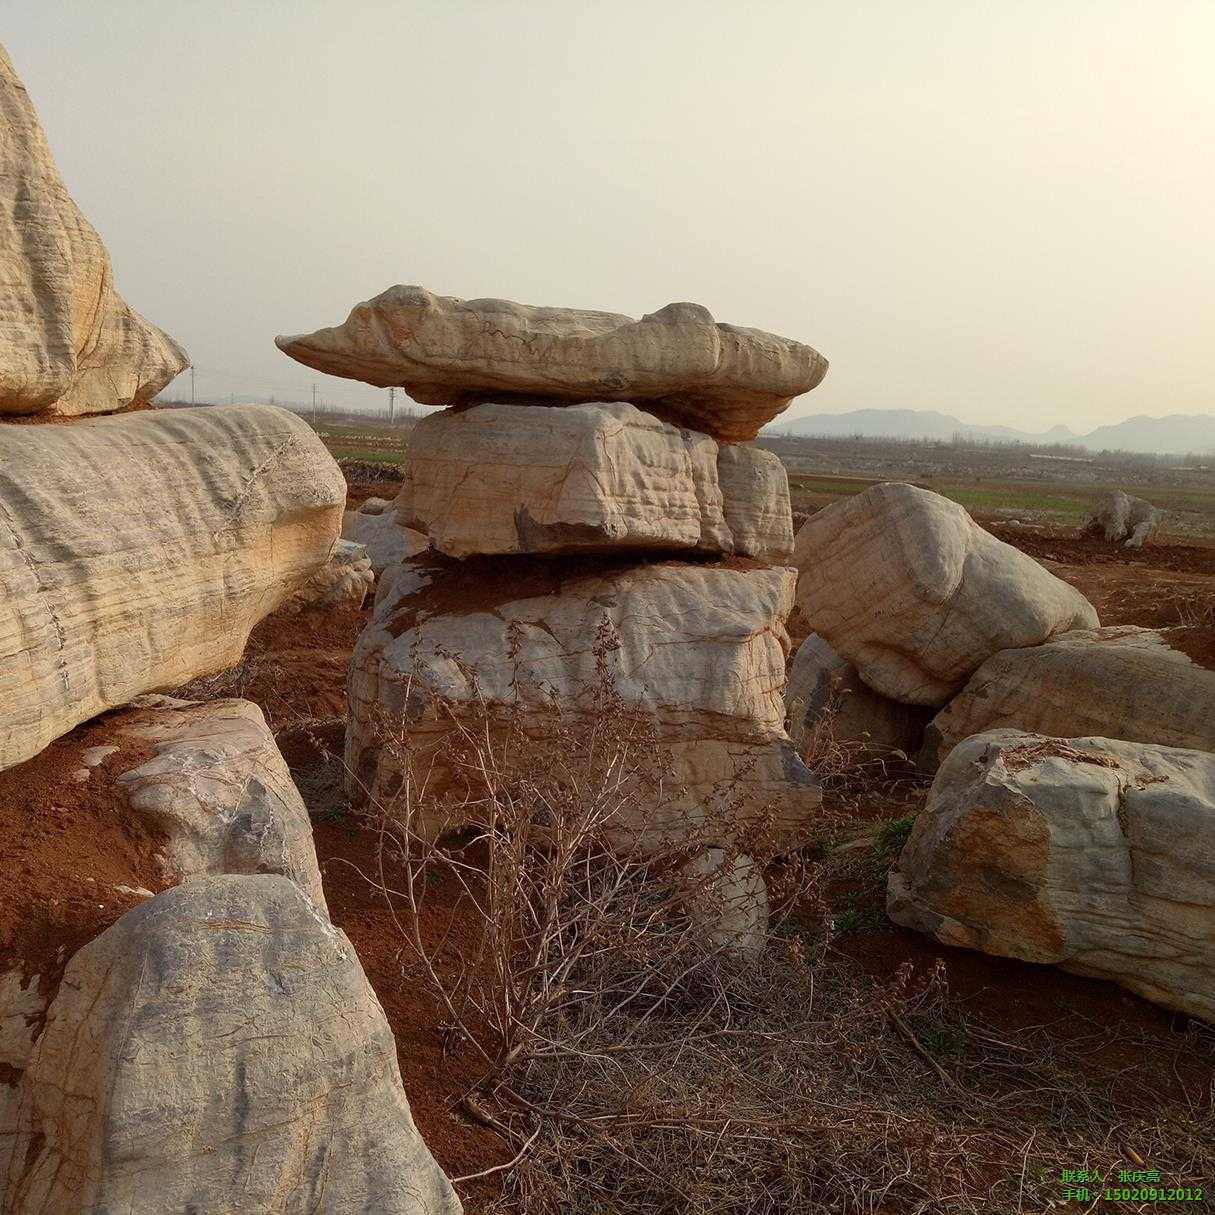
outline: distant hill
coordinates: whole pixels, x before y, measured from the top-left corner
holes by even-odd
[[[1215,453],[1215,414],[1173,415],[1157,418],[1140,415],[1116,424],[1101,426],[1086,434],[1078,434],[1062,424],[1042,432],[1030,432],[1011,427],[968,424],[955,416],[931,410],[891,409],[862,409],[836,414],[817,414],[770,426],[766,432],[773,434],[914,438],[947,441],[956,435],[1039,444],[1063,443],[1080,445],[1094,450],[1111,449],[1179,455],[1191,453]]]

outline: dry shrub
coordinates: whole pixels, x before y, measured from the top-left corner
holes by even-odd
[[[990,1212],[1043,1210],[1059,1195],[1059,1169],[1136,1167],[1135,1153],[1175,1178],[1198,1181],[1211,1162],[1212,1102],[1169,1115],[1119,1113],[1084,1081],[1083,1053],[1063,1059],[1047,1035],[995,1033],[953,1007],[940,972],[914,983],[907,969],[885,986],[863,977],[834,947],[818,869],[787,859],[771,870],[785,879],[780,915],[761,958],[743,959],[706,933],[692,909],[721,894],[713,885],[692,890],[679,874],[683,860],[721,837],[702,827],[640,849],[629,845],[636,822],[677,798],[668,760],[651,724],[626,711],[605,677],[590,694],[593,713],[495,712],[431,701],[427,713],[446,716],[442,787],[430,787],[432,753],[420,764],[408,730],[385,722],[384,739],[404,780],[391,801],[373,799],[367,813],[379,840],[376,883],[392,908],[405,945],[404,982],[427,981],[447,1010],[448,1049],[475,1052],[485,1069],[461,1112],[495,1127],[512,1145],[496,1210],[534,1215],[786,1215],[790,1212]],[[1098,1029],[1088,1045],[1095,1051],[1110,1042]],[[436,818],[458,830],[436,833]]]

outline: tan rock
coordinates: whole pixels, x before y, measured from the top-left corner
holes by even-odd
[[[734,553],[774,564],[789,564],[793,553],[792,515],[787,472],[779,457],[773,453],[747,444],[724,445],[718,450],[717,471],[726,522],[734,539]]]
[[[123,769],[118,781],[134,812],[152,822],[165,836],[170,882],[221,874],[278,874],[292,879],[322,912],[326,904],[307,810],[258,705],[235,699],[195,703],[164,697],[147,697],[114,723],[123,735],[154,745],[155,755],[136,767]]]
[[[264,875],[210,877],[175,887],[131,910],[73,957],[17,1093],[16,1125],[0,1173],[8,1181],[0,1206],[4,1214],[81,1211],[155,1215],[168,1211],[381,1212],[387,1215],[456,1215],[462,1207],[416,1130],[401,1081],[394,1038],[347,938],[287,878]]]
[[[961,506],[931,492],[902,484],[885,482],[813,514],[797,535],[794,560],[800,572],[796,602],[813,628],[858,669],[861,679],[881,695],[909,704],[943,705],[987,657],[1000,650],[1038,644],[1066,630],[1097,626],[1097,614],[1085,597],[1027,556],[981,529]]]
[[[346,484],[312,428],[289,412],[260,405],[183,410],[161,410],[81,420],[70,425],[0,425],[0,667],[0,768],[19,763],[80,722],[142,694],[225,669],[239,660],[251,628],[326,561],[340,524]]]
[[[1110,980],[1167,1007],[1215,1022],[1215,754],[1097,738],[1061,740],[1011,730],[973,735],[957,746],[941,769],[889,882],[888,909],[892,919],[950,944],[1038,963],[1053,963],[1076,973]]]
[[[717,473],[718,445],[708,436],[667,424],[629,404],[616,401],[551,408],[493,403],[431,415],[418,422],[411,433],[403,486],[394,506],[399,524],[428,534],[432,547],[450,556],[516,553],[561,553],[610,549],[680,548],[732,553],[735,542],[725,523]]]
[[[361,545],[366,551],[373,574],[377,578],[386,570],[402,561],[425,551],[430,545],[428,537],[422,533],[400,526],[393,511],[360,511],[344,511],[342,525],[342,538]]]
[[[791,663],[785,693],[790,735],[801,752],[836,743],[866,753],[887,754],[898,750],[910,758],[918,754],[931,710],[890,700],[869,688],[860,678],[855,666],[837,654],[823,638],[813,633],[800,646]]]
[[[787,846],[804,840],[821,799],[817,784],[797,757],[783,729],[784,621],[791,606],[794,572],[786,568],[740,568],[671,562],[599,567],[590,561],[475,558],[457,562],[434,554],[405,563],[377,602],[373,620],[359,639],[352,664],[346,758],[354,797],[391,798],[401,780],[400,754],[384,744],[383,714],[410,738],[414,762],[442,765],[451,721],[438,712],[430,697],[440,697],[456,716],[483,711],[543,715],[556,705],[565,716],[593,713],[599,681],[596,639],[607,630],[619,644],[603,657],[608,680],[627,708],[648,716],[673,754],[674,782],[687,792],[651,809],[646,822],[632,825],[644,838],[699,831],[719,840],[743,838],[774,815],[773,832]]]
[[[958,743],[973,734],[1007,728],[1070,738],[1092,735],[1215,752],[1215,674],[1168,644],[1169,633],[1126,626],[1068,632],[1041,646],[1001,651],[987,660],[950,704],[935,717],[927,729],[922,764],[930,769],[943,760]]]
[[[186,354],[174,341],[131,309],[115,291],[109,257],[97,233],[77,208],[65,188],[28,95],[6,53],[0,47],[0,415],[104,413],[147,402],[189,363]]]
[[[281,610],[291,612],[315,609],[332,609],[342,607],[357,610],[361,608],[367,595],[374,590],[375,577],[366,546],[344,539],[337,539],[327,562],[298,590],[285,601]]]
[[[496,299],[464,300],[436,295],[418,286],[397,286],[354,308],[344,324],[305,335],[276,338],[280,349],[311,368],[384,387],[400,386],[422,404],[447,406],[489,401],[554,404],[560,402],[628,401],[725,442],[751,440],[798,395],[814,388],[826,374],[827,361],[811,347],[757,330],[716,323],[708,310],[696,304],[674,303],[637,321],[623,315],[574,309],[529,306]]]

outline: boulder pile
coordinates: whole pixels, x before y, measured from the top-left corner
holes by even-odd
[[[458,1215],[460,1203],[416,1131],[402,1084],[392,1034],[348,941],[329,921],[307,812],[259,709],[243,700],[202,704],[145,696],[234,666],[254,625],[292,596],[362,599],[371,583],[370,563],[356,545],[334,554],[345,498],[345,480],[314,431],[290,412],[256,405],[169,411],[145,406],[186,364],[185,352],[116,295],[107,251],[64,189],[26,92],[0,49],[0,778],[7,782],[0,905],[0,1213],[18,1215],[57,1211],[373,1210],[408,1215]]]
[[[408,737],[409,764],[425,762],[432,789],[441,780],[451,713],[515,713],[536,721],[554,705],[567,715],[590,714],[597,679],[604,669],[627,710],[646,716],[673,757],[675,793],[629,827],[644,848],[691,831],[743,855],[765,832],[784,848],[803,842],[821,793],[784,732],[785,622],[793,606],[792,527],[787,478],[778,458],[749,444],[760,426],[821,379],[827,363],[809,347],[754,330],[717,324],[703,307],[676,303],[638,321],[612,314],[437,297],[419,287],[397,287],[356,308],[341,327],[277,341],[283,350],[310,366],[382,385],[402,386],[423,403],[448,406],[418,423],[411,434],[401,492],[391,508],[400,527],[425,535],[432,550],[402,561],[381,580],[372,621],[358,640],[350,678],[347,759],[352,797],[390,798],[402,783],[401,748],[385,745],[385,718]]]

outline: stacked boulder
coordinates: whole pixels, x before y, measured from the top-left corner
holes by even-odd
[[[601,662],[626,709],[646,716],[673,757],[678,793],[629,826],[644,848],[685,832],[745,854],[762,831],[781,849],[804,841],[821,793],[784,732],[782,692],[795,580],[787,478],[777,457],[750,444],[760,427],[820,380],[827,364],[812,348],[773,335],[716,323],[702,306],[676,303],[638,321],[612,314],[437,297],[418,287],[397,287],[354,309],[345,325],[277,343],[307,365],[381,385],[402,386],[421,402],[448,407],[418,423],[411,434],[402,488],[392,510],[399,525],[428,537],[430,551],[402,562],[382,579],[372,620],[357,644],[351,673],[346,758],[356,799],[391,797],[402,782],[400,750],[384,745],[383,718],[393,715],[434,779],[442,765],[451,709],[539,715],[556,704],[566,716],[590,713]],[[440,698],[449,711],[437,713],[426,697]]]
[[[144,408],[187,363],[181,347],[130,309],[115,292],[107,252],[62,185],[27,93],[0,49],[0,759],[11,822],[28,809],[29,820],[0,845],[6,904],[0,940],[0,1212],[218,1210],[371,1210],[413,1215],[454,1215],[461,1206],[413,1126],[388,1025],[346,937],[329,922],[307,813],[259,709],[243,700],[200,705],[143,696],[218,672],[239,661],[251,629],[326,567],[337,540],[346,488],[341,474],[315,433],[292,413],[254,405],[175,411]],[[99,852],[96,876],[84,857],[59,856],[37,816],[48,811],[60,835],[83,816],[116,848]],[[350,595],[366,593],[368,571],[348,569],[335,579]],[[49,854],[24,851],[36,836]]]

